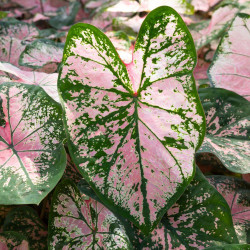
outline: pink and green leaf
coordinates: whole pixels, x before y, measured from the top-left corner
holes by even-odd
[[[26,206],[22,206],[11,210],[6,217],[5,222],[3,227],[4,231],[13,231],[24,235],[27,239],[29,243],[30,248],[32,249],[36,249],[43,250],[47,249],[47,236],[48,232],[46,227],[39,217],[36,211],[30,207]]]
[[[205,112],[207,123],[207,134],[201,147],[199,152],[209,152],[215,154],[220,160],[226,168],[233,172],[245,174],[246,173],[250,173],[250,127],[249,116],[250,104],[247,100],[235,93],[224,89],[209,88],[205,89],[199,89],[200,98]]]
[[[135,230],[135,237],[137,231],[137,239],[135,238],[134,246],[135,246],[141,249],[159,249],[178,250],[203,249],[207,247],[218,246],[229,244],[238,243],[237,237],[234,230],[229,206],[222,196],[211,186],[197,167],[196,175],[179,200],[170,208],[154,231],[147,238],[137,230]]]
[[[250,45],[249,47],[250,41],[250,15],[244,14],[240,14],[236,16],[236,17],[227,33],[224,35],[216,52],[212,63],[208,71],[211,83],[216,87],[224,88],[235,92],[244,97],[250,101]],[[239,47],[239,40],[241,45]]]
[[[59,102],[59,98],[57,90],[57,83],[58,75],[57,73],[49,74],[43,72],[39,72],[33,71],[31,72],[22,70],[8,63],[6,63],[0,62],[0,71],[2,71],[6,73],[11,79],[11,81],[16,82],[18,82],[31,85],[37,85],[43,88],[48,95],[56,101]]]
[[[0,159],[0,185],[2,188],[0,194],[0,200],[3,205],[16,204],[38,204],[54,187],[60,179],[64,171],[66,163],[66,154],[63,145],[64,135],[62,119],[61,106],[48,96],[41,88],[37,86],[14,83],[5,83],[0,85],[0,150],[1,154]]]
[[[15,232],[3,232],[5,233],[0,233],[0,249],[3,250],[10,250],[8,249],[15,250],[25,250],[29,249],[29,244],[26,237],[19,233]]]
[[[196,54],[192,38],[180,16],[171,7],[160,7],[153,11],[146,17],[138,36],[133,54],[133,61],[128,65],[123,64],[109,39],[95,27],[87,24],[77,24],[70,29],[64,50],[63,63],[59,76],[58,86],[64,110],[64,116],[70,152],[74,163],[78,166],[81,173],[94,189],[97,194],[104,203],[128,218],[146,233],[152,231],[168,208],[178,199],[193,177],[194,171],[194,154],[201,144],[204,136],[205,128],[205,121],[203,111],[198,97],[192,72],[196,63]]]
[[[90,198],[86,200],[82,198],[79,191],[73,182],[69,180],[65,180],[59,184],[54,192],[49,222],[49,249],[126,249],[131,249],[131,245],[123,227],[120,222],[111,211],[106,208],[100,203]]]
[[[210,184],[214,186],[221,194],[225,199],[230,207],[234,225],[238,238],[240,243],[250,243],[250,184],[241,179],[232,177],[224,176],[208,176],[207,178]]]
[[[19,60],[19,65],[20,65],[28,67],[35,69],[41,68],[48,64],[52,64],[54,63],[58,65],[61,61],[63,53],[63,45],[54,42],[50,40],[36,40],[30,44],[27,45],[24,50],[21,54]]]

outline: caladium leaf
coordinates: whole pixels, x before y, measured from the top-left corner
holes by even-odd
[[[50,40],[36,40],[30,44],[27,45],[24,50],[21,54],[19,59],[19,63],[20,65],[30,67],[34,69],[42,68],[44,66],[50,63],[54,63],[59,64],[61,61],[63,53],[63,49],[64,45],[62,44],[56,43]]]
[[[5,250],[25,250],[29,249],[29,244],[26,238],[26,237],[19,233],[15,232],[3,232],[5,233],[0,233],[0,249]]]
[[[237,237],[234,230],[229,206],[222,196],[210,185],[198,168],[197,169],[196,175],[179,200],[168,210],[155,230],[147,237],[146,237],[133,227],[130,231],[134,231],[135,238],[133,243],[136,249],[166,249],[171,250],[188,249],[203,249],[212,246],[218,246],[226,244],[238,243]]]
[[[239,10],[240,9],[232,5],[227,5],[216,10],[213,14],[210,22],[208,21],[203,21],[200,23],[196,23],[189,25],[189,28],[192,35],[194,39],[197,50],[198,49],[208,44],[213,40],[216,39],[222,35],[230,24]]]
[[[32,249],[36,249],[43,250],[47,249],[47,236],[48,232],[46,227],[39,217],[36,211],[30,207],[26,206],[22,206],[11,210],[6,217],[3,227],[4,231],[14,231],[24,235],[27,239],[29,243],[30,248]]]
[[[206,12],[212,7],[217,4],[221,1],[223,0],[192,0],[191,3],[193,5],[195,10],[198,11],[202,11]]]
[[[232,216],[235,229],[240,243],[250,243],[250,184],[241,179],[232,177],[224,176],[208,176],[207,178],[211,185],[212,185],[220,192],[227,202],[231,209]]]
[[[239,173],[250,173],[250,142],[249,138],[250,134],[250,126],[249,117],[250,103],[242,97],[233,92],[223,89],[208,88],[206,89],[199,89],[199,93],[206,116],[207,124],[207,134],[203,144],[199,151],[200,152],[209,152],[215,154],[229,171]]]
[[[20,66],[19,65],[18,61],[21,54],[25,48],[26,45],[20,40],[18,39],[7,36],[0,36],[0,60],[3,62],[8,62],[16,66]],[[22,69],[26,69],[26,67],[19,67]]]
[[[78,167],[81,173],[94,189],[103,202],[131,220],[146,233],[152,230],[170,206],[177,200],[191,180],[194,172],[194,152],[200,145],[204,137],[205,121],[197,93],[192,72],[196,62],[196,54],[192,38],[180,16],[171,7],[159,7],[150,13],[146,18],[139,33],[133,54],[133,62],[125,66],[120,59],[109,39],[95,27],[87,24],[78,24],[72,27],[68,35],[64,51],[63,64],[59,75],[58,88],[63,102],[65,123],[68,136],[69,149],[73,160]]]
[[[90,198],[86,200],[83,199],[79,191],[73,182],[69,180],[65,180],[59,184],[54,192],[49,222],[49,249],[89,249],[87,248],[96,249],[131,249],[131,245],[123,227],[113,213],[111,212],[100,203]]]
[[[34,25],[24,22],[19,21],[14,19],[15,20],[7,21],[0,21],[0,36],[6,36],[13,37],[20,40],[31,40],[35,37],[39,36],[39,31]]]
[[[77,1],[69,3],[69,6],[61,7],[57,10],[57,15],[53,17],[49,20],[49,24],[53,27],[59,29],[60,29],[64,26],[68,26],[73,24],[77,13],[81,5],[79,5],[81,4]]]
[[[231,27],[222,39],[220,44],[216,51],[213,61],[208,71],[209,77],[213,86],[218,87],[224,88],[235,92],[243,96],[250,101],[250,67],[249,69],[250,61],[250,49],[248,45],[250,44],[250,33],[249,29],[250,25],[250,15],[244,14],[238,14],[233,22]],[[238,45],[240,40],[241,46]]]
[[[12,80],[12,81],[19,82],[27,84],[36,85],[38,85],[44,89],[48,95],[50,95],[55,101],[59,102],[59,98],[57,90],[57,83],[58,75],[57,73],[49,74],[42,72],[34,72],[36,71],[30,72],[24,71],[8,63],[1,63],[0,61],[0,71],[2,71],[8,73]]]
[[[0,85],[0,150],[1,154],[0,159],[0,185],[2,188],[0,194],[0,200],[3,205],[14,204],[38,204],[54,187],[60,179],[64,171],[66,163],[66,154],[63,146],[64,134],[62,121],[61,106],[48,96],[43,89],[37,86],[14,83],[5,83]]]

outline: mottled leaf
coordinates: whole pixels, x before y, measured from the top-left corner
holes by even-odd
[[[24,71],[8,63],[1,63],[0,61],[0,71],[2,71],[8,73],[9,77],[11,77],[12,81],[19,82],[27,84],[36,85],[38,85],[44,89],[48,95],[49,95],[55,100],[59,103],[59,98],[57,90],[57,83],[58,75],[57,73],[49,74],[42,72],[34,72],[36,71],[30,72]]]
[[[0,233],[0,249],[3,250],[25,250],[29,249],[29,244],[25,236],[16,232],[3,232],[5,233]]]
[[[19,63],[18,62],[21,54],[25,48],[26,45],[21,40],[7,36],[0,36],[0,60],[3,62],[8,62],[14,65],[19,67]],[[22,69],[26,69],[26,67],[20,67]]]
[[[203,21],[199,23],[196,23],[189,25],[189,28],[195,43],[197,49],[198,49],[208,44],[213,40],[216,39],[222,35],[230,24],[239,10],[238,8],[232,5],[227,5],[216,10],[213,14],[210,22],[208,21]]]
[[[82,198],[80,193],[75,185],[72,181],[66,180],[59,184],[54,193],[49,222],[49,249],[131,249],[130,243],[123,227],[113,213],[111,212],[100,203],[92,199],[86,200]]]
[[[69,149],[73,160],[86,180],[87,180],[104,203],[110,205],[123,216],[128,218],[145,232],[151,231],[156,225],[166,211],[180,196],[193,177],[194,169],[194,153],[203,140],[205,123],[202,110],[196,90],[192,71],[196,62],[196,55],[192,38],[180,16],[171,7],[160,7],[151,12],[145,19],[138,36],[133,55],[133,61],[125,66],[120,59],[109,39],[95,27],[87,24],[78,24],[72,27],[68,35],[64,51],[63,64],[59,77],[58,86],[64,108],[64,116],[68,137]]]
[[[230,212],[230,208],[224,199],[208,182],[201,172],[197,169],[196,175],[181,197],[166,213],[157,227],[148,237],[144,237],[138,230],[136,232],[138,239],[133,242],[136,249],[157,249],[180,250],[201,249],[212,246],[219,246],[232,243],[238,243],[237,237],[235,233]]]
[[[77,1],[73,2],[70,2],[69,6],[61,7],[57,10],[57,15],[53,17],[49,20],[49,24],[53,27],[59,29],[60,29],[64,26],[68,26],[73,24],[77,13],[81,5],[79,5],[81,4]]]
[[[0,184],[1,188],[0,197],[1,204],[38,204],[54,187],[60,179],[64,171],[66,163],[66,154],[62,143],[64,136],[60,105],[54,101],[38,86],[13,83],[5,83],[0,85],[0,150],[1,154],[0,159]]]
[[[250,45],[250,15],[244,14],[240,14],[236,16],[236,17],[227,33],[223,37],[219,46],[216,51],[213,61],[208,71],[209,77],[212,84],[216,87],[224,88],[235,92],[243,96],[250,101]]]
[[[63,49],[64,45],[62,44],[56,43],[50,40],[36,40],[30,44],[27,45],[24,50],[21,54],[19,59],[19,63],[20,65],[30,67],[34,69],[42,68],[44,66],[48,64],[54,63],[59,64],[61,61],[63,53]]]
[[[47,249],[47,229],[46,227],[39,217],[36,211],[34,210],[30,207],[26,206],[22,206],[11,210],[6,217],[3,227],[4,231],[14,231],[24,235],[27,239],[29,243],[30,248],[32,249],[36,249],[43,250]]]
[[[222,0],[192,0],[191,3],[193,5],[195,10],[198,11],[202,11],[206,12],[212,7],[220,2]]]
[[[250,173],[250,123],[249,118],[250,103],[242,97],[233,92],[223,89],[207,88],[205,89],[199,89],[200,98],[205,112],[207,124],[207,134],[203,144],[199,151],[200,152],[209,152],[214,154],[219,158],[226,168],[233,172],[240,173]]]
[[[39,30],[33,25],[23,22],[16,20],[12,20],[10,21],[0,21],[0,36],[6,36],[13,37],[20,40],[31,40],[35,37],[39,35]]]
[[[213,185],[223,196],[226,200],[231,210],[234,226],[240,243],[250,243],[250,184],[241,179],[232,177],[224,176],[208,176],[207,178],[211,185]]]

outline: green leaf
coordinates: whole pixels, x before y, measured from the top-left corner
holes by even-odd
[[[8,13],[3,11],[0,11],[0,19],[2,19],[6,17],[7,17]]]
[[[250,208],[249,210],[250,204],[250,184],[241,179],[225,176],[208,176],[207,178],[210,184],[214,186],[221,194],[224,197],[231,209],[232,216],[235,229],[240,243],[250,243],[250,223],[249,218],[250,220],[249,214]]]
[[[24,50],[21,54],[19,60],[19,65],[29,67],[35,69],[41,68],[46,65],[50,63],[54,63],[59,64],[61,61],[63,53],[63,49],[64,45],[59,43],[56,43],[50,40],[44,40],[36,40],[30,44],[26,45],[26,46]]]
[[[108,38],[96,28],[87,24],[76,24],[69,30],[64,52],[62,67],[59,74],[58,87],[64,110],[64,117],[68,139],[69,149],[74,163],[78,166],[81,173],[93,188],[104,204],[128,218],[146,233],[152,231],[164,214],[180,196],[193,177],[194,171],[194,154],[201,144],[204,136],[205,128],[205,121],[203,111],[198,97],[192,72],[196,62],[196,54],[192,38],[181,17],[171,7],[159,7],[150,13],[145,19],[138,36],[133,55],[133,62],[124,65]]]
[[[66,163],[66,154],[62,142],[65,138],[62,121],[61,106],[46,94],[43,89],[37,86],[14,83],[6,83],[0,85],[0,112],[1,116],[0,133],[0,150],[1,154],[0,161],[0,184],[1,188],[0,197],[1,204],[38,204],[54,187],[60,179],[64,171]]]
[[[78,1],[74,1],[76,2],[71,2],[69,5],[69,7],[60,7],[57,11],[57,15],[49,20],[49,24],[53,27],[57,29],[61,29],[64,26],[68,26],[73,24],[77,13],[81,5]]]
[[[133,242],[136,249],[202,249],[205,247],[215,246],[217,247],[225,244],[238,243],[237,237],[234,230],[229,206],[224,199],[208,182],[198,168],[197,169],[196,175],[179,200],[170,208],[154,231],[147,238],[137,230],[133,231],[138,238]]]
[[[30,248],[32,249],[36,249],[43,250],[47,249],[47,229],[46,227],[39,217],[36,211],[30,207],[26,206],[21,206],[23,207],[18,207],[11,210],[6,217],[3,228],[4,231],[14,231],[24,235],[27,239],[29,243]]]
[[[220,160],[226,168],[233,172],[240,173],[250,173],[250,157],[249,159],[250,151],[250,135],[249,116],[250,104],[247,100],[235,93],[224,89],[210,88],[199,89],[200,98],[205,112],[207,123],[207,134],[203,144],[199,151],[200,152],[209,152],[215,154]]]
[[[212,247],[204,249],[206,250],[248,250],[250,249],[250,245],[248,244],[227,244],[227,245]]]
[[[57,187],[54,193],[53,198],[49,221],[49,249],[118,249],[131,249],[130,243],[123,227],[113,213],[108,210],[100,203],[92,199],[88,199],[88,200],[81,198],[81,194],[73,182],[69,180],[63,180]]]
[[[5,233],[0,233],[0,249],[16,250],[29,249],[29,244],[26,238],[26,237],[21,234],[14,232],[3,232]]]

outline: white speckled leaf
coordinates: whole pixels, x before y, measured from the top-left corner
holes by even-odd
[[[64,46],[62,44],[56,43],[50,40],[36,40],[30,44],[27,45],[24,50],[21,54],[19,59],[19,63],[20,65],[29,67],[35,69],[41,68],[46,65],[48,64],[52,64],[54,63],[59,64],[61,61],[63,53],[63,48]]]
[[[218,246],[226,244],[238,243],[237,237],[235,233],[230,212],[230,208],[224,199],[208,182],[198,168],[194,178],[179,200],[168,210],[155,230],[147,237],[135,230],[135,240],[133,243],[136,249],[155,249],[182,250],[203,249],[212,246]],[[138,238],[136,240],[136,233]]]
[[[195,23],[190,25],[189,26],[190,31],[194,39],[195,44],[197,49],[198,49],[208,44],[213,40],[216,39],[222,35],[230,24],[239,10],[238,8],[230,5],[227,5],[216,10],[213,14],[210,22],[208,21],[203,21],[199,23]]]
[[[39,35],[39,29],[34,26],[34,25],[24,22],[15,20],[10,20],[12,21],[0,21],[0,36],[6,36],[13,37],[20,40],[31,40],[35,38],[35,37]]]
[[[29,244],[25,236],[16,232],[3,232],[5,233],[0,233],[0,249],[3,250],[25,250],[29,249]]]
[[[3,228],[4,231],[14,231],[18,233],[23,234],[27,239],[29,243],[30,248],[33,249],[46,250],[47,248],[47,236],[48,232],[46,227],[39,217],[36,211],[30,207],[26,206],[20,206],[22,207],[18,207],[11,210],[6,217]]]
[[[225,199],[230,207],[234,225],[238,238],[240,243],[250,243],[250,184],[241,179],[232,177],[224,176],[208,176],[207,178],[211,185],[213,185],[221,194]]]
[[[223,37],[217,49],[212,63],[208,71],[208,73],[211,83],[216,87],[224,88],[235,92],[244,97],[250,101],[250,45],[250,15],[244,14],[238,14],[236,17],[227,33]]]
[[[197,94],[192,71],[196,62],[196,54],[192,39],[181,17],[171,7],[159,7],[150,13],[145,19],[138,36],[133,55],[133,61],[128,65],[123,64],[113,46],[106,36],[93,26],[86,24],[78,24],[72,27],[67,38],[63,60],[63,66],[60,72],[58,86],[64,109],[64,117],[68,137],[69,149],[73,160],[82,174],[105,204],[110,205],[123,216],[128,218],[145,232],[151,231],[156,225],[166,211],[178,198],[192,179],[194,171],[194,153],[203,140],[205,123],[203,111]]]
[[[58,75],[57,73],[49,74],[42,72],[38,72],[34,71],[30,72],[22,70],[8,63],[4,63],[0,62],[0,71],[2,71],[6,73],[11,77],[12,81],[28,84],[35,85],[37,85],[43,88],[47,94],[51,96],[55,101],[59,102],[59,98],[57,90],[57,83]]]
[[[250,173],[250,118],[249,113],[250,107],[250,103],[242,97],[235,93],[224,89],[209,88],[207,89],[200,89],[199,92],[200,98],[202,102],[206,117],[207,123],[207,134],[201,147],[199,152],[209,152],[215,154],[220,160],[226,168],[233,172],[240,173]]]
[[[0,85],[0,179],[1,192],[0,193],[0,204],[38,204],[54,187],[62,176],[66,163],[66,154],[63,145],[64,136],[63,125],[61,115],[61,106],[52,99],[41,88],[37,86],[14,83],[6,83]]]
[[[131,249],[130,243],[123,227],[113,213],[111,212],[100,203],[90,198],[91,199],[86,200],[82,198],[80,193],[74,183],[69,180],[65,180],[58,185],[54,193],[49,222],[49,249],[125,249]]]

